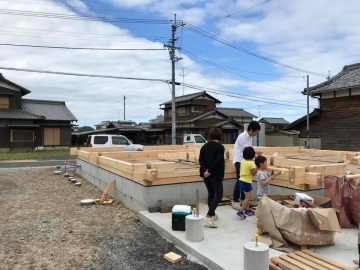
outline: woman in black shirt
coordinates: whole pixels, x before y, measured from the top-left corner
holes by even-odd
[[[215,127],[210,130],[209,135],[211,141],[207,143],[201,148],[200,153],[199,161],[200,165],[200,176],[203,177],[206,186],[208,191],[208,205],[209,209],[204,221],[208,223],[212,227],[216,228],[217,227],[214,222],[217,218],[215,211],[217,207],[223,196],[223,181],[225,169],[225,165],[224,154],[225,150],[224,146],[219,143],[223,138],[223,134],[220,128]]]

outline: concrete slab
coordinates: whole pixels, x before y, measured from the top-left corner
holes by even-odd
[[[216,222],[219,228],[210,228],[204,223],[204,240],[200,242],[190,242],[185,239],[185,232],[172,231],[171,226],[171,213],[150,213],[146,211],[139,212],[139,218],[143,223],[159,232],[163,236],[168,239],[213,270],[223,270],[242,269],[244,260],[243,255],[243,248],[244,244],[254,239],[254,235],[257,231],[257,223],[254,217],[249,217],[245,220],[240,220],[235,217],[236,211],[230,206],[219,206],[216,212],[219,218]],[[335,237],[335,246],[328,246],[314,247],[318,253],[348,266],[354,266],[353,260],[358,258],[357,235],[357,229],[343,229],[342,233],[337,233]],[[285,253],[270,248],[270,257],[277,256]],[[200,214],[205,216],[207,209],[206,204],[200,204]],[[299,250],[299,246],[293,245],[294,250]]]

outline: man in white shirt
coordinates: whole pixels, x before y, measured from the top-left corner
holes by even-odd
[[[237,139],[234,146],[233,157],[233,163],[236,169],[236,176],[237,180],[234,187],[232,207],[238,211],[240,207],[240,199],[244,201],[245,195],[240,189],[239,183],[240,173],[240,165],[243,158],[243,151],[245,147],[252,146],[252,137],[256,136],[258,132],[259,132],[261,128],[259,123],[255,121],[251,121],[248,126],[247,130],[240,134]],[[261,155],[261,152],[256,152],[257,155]]]

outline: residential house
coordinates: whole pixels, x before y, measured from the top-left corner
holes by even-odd
[[[221,101],[210,95],[206,91],[175,97],[176,111],[176,130],[177,128],[176,140],[177,144],[183,144],[183,135],[190,133],[204,135],[209,127],[214,126],[219,127],[223,130],[224,136],[223,143],[234,143],[238,135],[243,129],[243,124],[248,123],[256,116],[242,109],[217,107],[218,104],[221,104]],[[152,134],[159,144],[171,144],[172,102],[171,100],[159,105],[164,111],[164,119],[163,121],[151,124],[151,128],[146,131],[152,133]]]
[[[97,130],[106,129],[108,125],[109,125],[111,121],[102,121],[102,122],[95,125],[93,126],[95,126],[95,130]]]
[[[360,63],[345,66],[342,71],[327,81],[309,88],[310,96],[319,99],[319,109],[315,109],[310,115],[310,121],[309,134],[311,139],[310,144],[314,141],[321,144],[321,149],[359,151],[360,149]],[[299,138],[307,138],[306,129],[307,123],[306,116],[305,116],[284,127],[284,130],[296,130],[300,132]],[[301,93],[306,94],[306,89]]]
[[[291,123],[289,122],[283,118],[269,117],[264,117],[259,120],[259,123],[263,123],[266,125],[266,129],[269,130],[282,130],[284,126],[285,126]]]
[[[86,142],[88,135],[101,134],[110,134],[123,135],[125,136],[134,143],[142,144],[146,144],[146,135],[143,127],[130,120],[121,120],[117,121],[103,121],[99,124],[94,126],[98,127],[102,127],[93,131],[81,132],[76,132],[72,133],[72,141],[73,145],[78,145],[82,146]]]
[[[72,122],[77,121],[76,118],[66,106],[65,101],[54,101],[44,100],[24,99],[23,96],[30,94],[29,90],[6,79],[0,74],[0,149],[21,149],[48,148],[54,148],[69,147],[71,143]]]

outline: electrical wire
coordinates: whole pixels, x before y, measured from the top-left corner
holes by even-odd
[[[131,80],[146,81],[163,82],[168,83],[168,80],[158,79],[143,78],[129,77],[118,76],[106,75],[89,74],[79,73],[62,72],[56,71],[47,71],[43,70],[27,69],[16,68],[4,67],[0,67],[0,70],[19,71],[23,72],[40,73],[48,74],[61,75],[73,76],[86,77],[104,78],[109,79],[122,79]]]
[[[94,10],[102,11],[120,13],[135,13],[152,14],[156,14],[171,15],[173,14],[167,13],[155,12],[151,12],[133,11],[126,10],[110,9],[102,9],[90,7],[92,12]],[[79,8],[83,8],[83,6],[68,5],[68,7],[65,3],[63,4],[51,4],[47,3],[31,2],[26,1],[10,0],[0,0],[2,2],[11,2],[31,4],[39,5],[52,6],[66,7]]]
[[[88,35],[92,37],[95,36],[103,36],[120,37],[139,38],[144,38],[163,39],[168,39],[168,37],[162,36],[143,36],[117,35],[107,34],[103,34],[84,32],[63,31],[52,30],[44,29],[32,28],[16,27],[4,26],[0,26],[0,28],[8,28],[24,30],[38,31],[47,32],[61,33],[81,35]]]
[[[111,22],[126,23],[131,23],[152,24],[169,24],[173,21],[169,20],[142,19],[126,18],[109,17],[101,16],[85,16],[66,14],[51,13],[20,10],[4,9],[0,9],[0,14],[8,15],[21,16],[26,16],[43,18],[64,19],[70,20],[93,21]]]
[[[261,55],[257,53],[251,51],[245,48],[241,47],[226,40],[215,35],[200,28],[196,26],[186,22],[185,26],[184,27],[198,34],[228,46],[234,49],[241,51],[245,53],[261,59],[287,68],[306,73],[318,76],[324,77],[328,76],[327,75],[310,71],[299,68],[285,64],[267,57]]]
[[[221,20],[225,18],[229,18],[230,17],[246,11],[254,8],[265,4],[273,0],[269,0],[264,2],[263,2],[254,6],[247,8],[231,14],[227,15],[223,17],[221,17],[217,19],[212,20],[205,22],[207,23],[205,24],[210,23]]]
[[[233,74],[239,76],[248,80],[255,81],[255,82],[270,86],[289,91],[296,92],[298,93],[298,91],[282,87],[278,86],[277,86],[270,84],[257,80],[250,78],[234,72],[227,70],[229,69],[223,68],[219,65],[204,59],[198,56],[197,56],[186,50],[183,50],[197,58],[201,59],[201,60],[206,62],[216,67],[225,71]]]
[[[139,49],[133,48],[129,49],[121,48],[96,48],[76,47],[71,47],[51,46],[36,45],[20,44],[1,44],[0,42],[0,46],[5,46],[24,47],[39,48],[54,49],[58,49],[77,50],[93,50],[112,51],[163,51],[167,49],[163,48],[165,49]]]
[[[179,50],[183,50],[187,52],[195,57],[200,59],[209,63],[212,63],[214,65],[220,66],[224,68],[241,71],[242,72],[250,73],[255,74],[270,76],[281,77],[301,78],[303,78],[303,76],[288,76],[280,74],[276,74],[262,73],[245,70],[234,68],[215,63],[202,58],[193,54],[187,50],[182,48]]]
[[[306,105],[303,105],[299,103],[290,102],[286,102],[279,100],[272,99],[260,97],[253,96],[237,93],[225,91],[204,87],[193,85],[188,84],[184,84],[186,87],[191,88],[197,90],[210,92],[218,94],[237,98],[242,99],[259,102],[271,104],[287,106],[296,107],[306,107]],[[273,100],[271,101],[266,101],[268,100]],[[272,102],[274,101],[279,101],[277,102]],[[284,103],[279,103],[279,102],[283,102]]]

